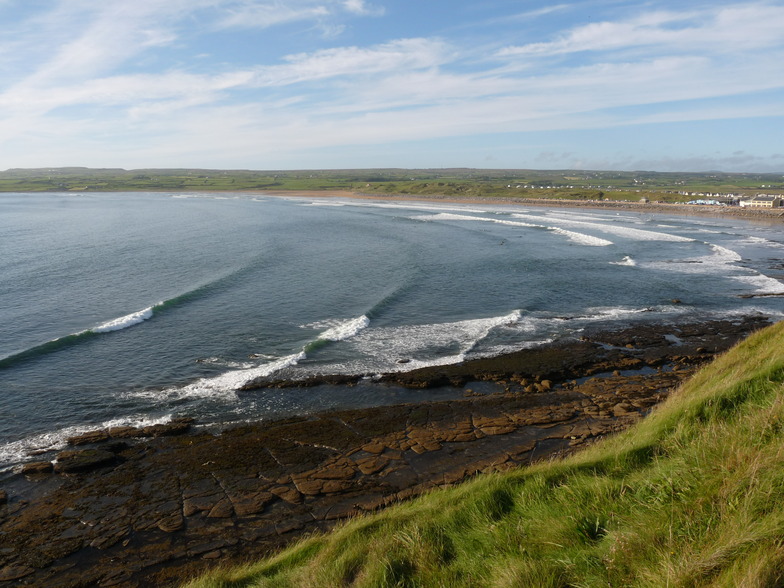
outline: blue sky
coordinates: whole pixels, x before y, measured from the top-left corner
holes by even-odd
[[[443,167],[784,172],[784,1],[592,0],[558,2],[489,0],[0,0],[0,169],[76,165],[95,167],[199,167],[233,169],[412,168]]]

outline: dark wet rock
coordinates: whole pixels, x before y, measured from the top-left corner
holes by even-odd
[[[195,420],[191,418],[176,418],[166,423],[146,426],[141,429],[141,436],[146,437],[172,436],[186,434]]]
[[[105,450],[113,453],[118,454],[132,447],[126,441],[116,440],[112,439],[102,444],[101,448]]]
[[[339,385],[350,386],[354,385],[359,381],[360,377],[355,375],[328,374],[326,375],[297,380],[271,380],[267,378],[260,378],[249,382],[242,386],[240,390],[248,391],[263,388],[307,388],[326,384],[331,385]]]
[[[67,444],[75,446],[98,443],[108,440],[110,437],[108,431],[104,430],[97,430],[88,432],[75,436],[69,437],[67,440]]]
[[[21,467],[20,473],[26,476],[30,476],[53,473],[53,464],[49,461],[36,461],[23,464]]]
[[[57,473],[77,473],[86,472],[117,463],[117,457],[114,453],[101,449],[85,449],[83,450],[69,450],[63,451],[57,454],[53,470]]]
[[[292,504],[298,504],[302,503],[303,499],[302,495],[294,488],[289,486],[277,486],[270,489],[270,492],[286,502]]]
[[[6,491],[2,490],[0,490],[0,506],[7,504],[8,500],[8,495]]]
[[[116,427],[111,427],[107,431],[111,438],[116,439],[128,439],[142,436],[141,431],[138,427],[124,426],[120,426]]]
[[[8,566],[0,569],[0,582],[16,580],[26,577],[34,573],[34,569],[30,567],[21,565],[23,566]]]

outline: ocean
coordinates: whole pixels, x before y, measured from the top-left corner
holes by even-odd
[[[618,328],[637,323],[680,323],[761,313],[779,321],[784,315],[784,297],[750,295],[784,293],[784,227],[778,222],[605,210],[302,197],[275,197],[262,194],[76,193],[18,194],[0,195],[0,472],[62,446],[69,435],[106,426],[155,424],[184,416],[195,417],[199,426],[213,427],[335,408],[374,406],[455,396],[452,390],[412,391],[374,383],[377,374],[496,355],[578,335],[587,327]],[[243,384],[260,377],[301,378],[319,374],[360,374],[367,385],[242,391]]]

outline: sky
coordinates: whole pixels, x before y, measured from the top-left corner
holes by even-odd
[[[470,167],[475,168],[784,172],[784,0],[649,0],[555,0],[113,0],[0,0],[0,169],[69,166],[138,168],[289,169],[420,168]]]

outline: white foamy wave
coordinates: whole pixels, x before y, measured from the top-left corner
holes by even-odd
[[[464,214],[458,214],[447,212],[443,212],[436,214],[429,214],[410,217],[414,220],[429,221],[459,220],[457,221],[473,221],[498,222],[497,219],[492,219],[481,217],[472,216]],[[530,227],[535,225],[526,225]]]
[[[606,246],[614,244],[610,241],[604,239],[556,227],[545,227],[549,230],[558,234],[565,236],[572,241],[579,244],[589,246]]]
[[[744,245],[754,245],[767,247],[772,248],[784,248],[784,243],[779,242],[770,240],[765,238],[753,236],[748,236],[738,242],[739,244]]]
[[[761,274],[755,274],[757,275],[739,276],[732,276],[733,280],[740,282],[751,287],[755,288],[754,293],[761,294],[761,293],[770,294],[780,294],[784,293],[784,285],[777,279]]]
[[[363,358],[362,365],[344,366],[355,372],[368,371],[408,371],[422,367],[458,363],[464,360],[466,355],[481,341],[486,338],[494,328],[517,326],[522,316],[518,309],[506,315],[448,323],[388,327],[365,330],[351,341]]]
[[[312,207],[345,207],[347,204],[343,202],[321,201],[313,201],[302,204],[298,204],[301,206]]]
[[[0,445],[0,471],[7,471],[10,467],[33,459],[42,453],[60,450],[66,447],[68,438],[91,431],[119,426],[125,426],[142,427],[165,423],[171,421],[172,415],[168,414],[157,418],[134,416],[114,419],[93,425],[78,425],[35,435],[16,441]]]
[[[604,214],[596,212],[578,211],[573,211],[565,210],[549,211],[545,213],[548,217],[563,218],[570,218],[575,217],[583,220],[618,223],[616,222],[626,222],[634,224],[640,224],[643,222],[640,217],[623,215],[619,213],[615,214]]]
[[[147,320],[153,316],[155,305],[139,311],[111,320],[89,330],[95,333],[105,333],[125,329]]]
[[[769,307],[745,306],[732,309],[725,309],[720,312],[712,312],[708,320],[722,319],[739,320],[755,315],[767,318],[769,322],[774,323],[784,319],[784,309],[780,310]]]
[[[501,219],[478,217],[446,213],[443,213],[431,216],[426,216],[414,217],[414,219],[427,221],[436,220],[463,220],[485,222],[489,222],[502,225],[523,227],[528,228],[541,228],[566,237],[572,241],[585,246],[606,246],[614,244],[610,241],[585,234],[567,230],[557,227],[531,223]],[[516,217],[523,215],[512,215]]]
[[[556,222],[562,226],[581,227],[593,229],[603,232],[639,241],[693,242],[693,239],[667,233],[594,222],[580,221],[569,218],[554,217],[548,216],[548,222]],[[512,216],[525,220],[536,220],[540,218],[533,215],[521,214],[515,214]]]
[[[742,260],[742,256],[736,252],[725,247],[714,244],[709,244],[710,248],[714,252],[712,261],[720,262],[725,264],[734,263]]]
[[[257,355],[253,357],[267,360],[262,364],[236,364],[242,367],[212,377],[200,379],[186,386],[167,388],[163,390],[149,390],[130,392],[128,396],[145,399],[155,402],[169,402],[190,399],[215,400],[232,403],[238,401],[237,391],[245,385],[257,379],[268,377],[286,368],[294,366],[307,357],[306,348],[301,351],[284,357],[273,358],[263,355]],[[332,320],[302,325],[306,328],[327,328],[315,339],[323,341],[341,341],[354,337],[369,325],[369,319],[364,315],[356,318],[347,320]]]
[[[637,265],[636,261],[632,258],[629,256],[625,256],[622,261],[610,262],[610,264],[615,265],[626,266],[633,267]]]
[[[131,392],[126,395],[135,398],[141,398],[157,402],[168,402],[186,399],[207,399],[228,402],[234,402],[238,401],[237,390],[254,380],[260,378],[267,377],[285,368],[295,365],[306,357],[305,351],[280,358],[265,364],[256,366],[248,369],[234,370],[212,377],[200,379],[186,386],[167,388],[163,390],[148,390]]]
[[[390,202],[351,201],[351,205],[367,208],[397,209],[410,210],[433,211],[451,211],[472,213],[483,214],[487,212],[486,210],[474,209],[465,207],[457,206],[438,205],[426,203],[408,202],[396,203]]]
[[[307,326],[318,328],[322,328],[327,327],[327,330],[318,335],[319,340],[336,342],[345,340],[356,335],[368,326],[370,322],[367,316],[363,315],[356,318],[347,320],[327,321],[312,324]]]
[[[649,313],[670,315],[685,314],[689,310],[682,305],[672,305],[670,306],[658,306],[639,308],[617,307],[601,307],[591,308],[586,310],[587,314],[573,318],[577,321],[598,322],[610,320],[618,320],[637,317],[636,316]]]
[[[743,259],[737,252],[725,247],[709,243],[703,243],[710,248],[712,254],[690,258],[661,261],[647,262],[642,265],[646,268],[689,274],[722,274],[726,275],[730,272],[746,271],[741,268],[732,266]]]
[[[241,362],[229,360],[218,357],[211,357],[203,359],[197,361],[204,364],[235,369],[249,369],[258,365],[251,362]]]

